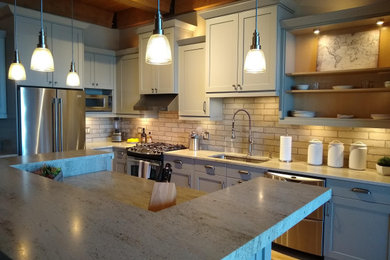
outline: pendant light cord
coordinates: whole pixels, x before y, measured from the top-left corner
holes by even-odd
[[[258,16],[258,0],[256,0],[256,4],[255,15],[255,28],[256,34],[258,31],[257,24],[259,23],[257,22]]]
[[[41,30],[43,33],[43,0],[41,0],[41,12],[40,16],[41,22]]]
[[[158,0],[158,13],[160,13],[160,0]]]
[[[74,46],[73,31],[73,23],[74,15],[73,0],[71,0],[71,10],[72,8],[71,13],[71,31],[72,47],[72,65],[74,62]]]
[[[17,24],[16,17],[17,15],[16,0],[14,2],[14,38],[15,44],[14,42],[15,50],[16,52],[18,49],[17,33]]]

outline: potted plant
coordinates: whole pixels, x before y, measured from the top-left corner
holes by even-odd
[[[37,174],[51,179],[58,180],[56,181],[62,180],[62,175],[61,168],[59,168],[51,166],[44,164],[43,166],[33,171],[34,174]]]
[[[382,175],[390,175],[390,157],[386,157],[386,156],[379,159],[376,165],[377,172]]]

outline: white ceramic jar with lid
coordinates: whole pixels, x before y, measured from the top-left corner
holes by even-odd
[[[322,165],[323,155],[323,146],[322,141],[317,139],[312,139],[314,140],[309,141],[307,163],[311,165]]]
[[[366,168],[367,154],[367,145],[362,142],[356,142],[352,144],[351,144],[350,148],[349,161],[349,167],[350,169],[359,170],[365,170]]]
[[[328,148],[328,158],[327,165],[331,167],[339,168],[343,167],[344,151],[344,147],[343,143],[337,140],[333,140],[333,141],[329,143]]]

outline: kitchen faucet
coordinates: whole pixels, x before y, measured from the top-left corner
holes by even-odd
[[[236,114],[241,111],[246,113],[248,115],[249,121],[249,132],[248,143],[249,141],[248,154],[250,156],[252,156],[252,148],[253,140],[251,126],[251,117],[248,111],[244,109],[239,109],[234,113],[232,121],[232,134],[231,138],[234,139],[235,139],[235,128],[234,130],[235,118]]]

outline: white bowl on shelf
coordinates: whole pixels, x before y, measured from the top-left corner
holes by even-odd
[[[386,81],[385,80],[384,85],[386,88],[390,88],[390,81]]]
[[[336,90],[348,89],[352,89],[354,87],[351,85],[338,85],[331,87]]]
[[[307,84],[297,84],[299,85],[295,85],[291,88],[294,90],[307,90],[309,89],[309,85]]]

